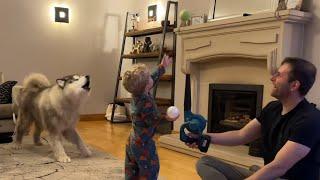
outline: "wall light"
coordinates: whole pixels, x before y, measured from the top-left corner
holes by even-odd
[[[59,7],[55,7],[55,22],[69,23],[69,9],[67,8]]]
[[[152,6],[148,6],[148,22],[155,21],[157,20],[157,5],[150,5]]]

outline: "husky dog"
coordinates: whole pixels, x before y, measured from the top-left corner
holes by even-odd
[[[18,114],[15,135],[15,149],[21,149],[22,138],[29,130],[32,123],[36,124],[33,136],[35,145],[42,145],[40,139],[40,135],[43,130],[47,130],[49,135],[51,146],[56,160],[60,162],[71,162],[70,158],[66,154],[61,141],[63,136],[65,138],[77,146],[83,156],[87,157],[91,155],[91,152],[83,142],[75,128],[77,122],[79,118],[79,109],[84,99],[88,96],[90,89],[90,76],[70,75],[56,80],[56,85],[51,85],[48,79],[44,75],[35,73],[28,76],[24,79],[23,86],[17,98]]]

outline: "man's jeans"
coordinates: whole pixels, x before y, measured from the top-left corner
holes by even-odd
[[[199,175],[202,179],[203,180],[232,180],[242,180],[248,177],[254,173],[254,171],[250,171],[249,169],[241,168],[242,167],[233,166],[215,158],[210,156],[203,156],[203,157],[199,159],[196,165],[196,169]]]

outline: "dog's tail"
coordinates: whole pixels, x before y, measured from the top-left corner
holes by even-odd
[[[51,86],[51,84],[50,82],[45,75],[38,73],[32,73],[24,79],[23,84],[23,88],[33,91],[40,91],[47,88]]]

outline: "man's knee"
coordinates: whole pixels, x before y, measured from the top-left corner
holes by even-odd
[[[197,161],[196,166],[196,170],[199,175],[200,175],[201,171],[204,169],[205,163],[205,159],[204,161],[205,157],[204,155],[203,157],[202,157]]]
[[[197,161],[196,166],[196,170],[198,174],[201,178],[205,180],[206,179],[210,179],[215,178],[213,179],[218,179],[222,180],[227,179],[224,175],[215,168],[217,166],[219,166],[219,160],[216,159],[212,157],[208,156],[203,156]]]

